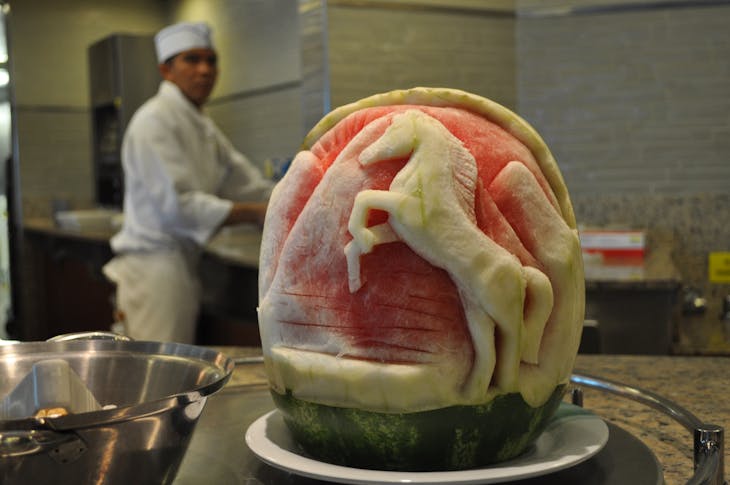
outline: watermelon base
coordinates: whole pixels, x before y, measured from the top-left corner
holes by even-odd
[[[508,460],[522,454],[543,431],[562,400],[566,385],[558,385],[544,405],[535,408],[528,405],[519,393],[501,395],[482,405],[461,405],[411,413],[383,413],[324,405],[297,399],[288,391],[284,395],[271,390],[274,401],[298,446],[312,458],[334,464],[358,468],[397,471],[441,471],[474,468]]]

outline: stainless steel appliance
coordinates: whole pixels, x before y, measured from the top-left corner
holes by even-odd
[[[112,34],[92,44],[88,50],[88,57],[90,89],[90,102],[92,114],[92,158],[94,166],[95,196],[99,205],[109,207],[121,207],[123,196],[123,177],[120,154],[123,135],[127,125],[137,108],[156,92],[160,80],[152,35]]]

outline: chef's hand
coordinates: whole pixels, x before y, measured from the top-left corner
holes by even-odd
[[[246,202],[234,202],[228,215],[223,222],[223,226],[246,223],[254,223],[261,227],[263,227],[266,212],[267,203],[263,202],[250,203]]]

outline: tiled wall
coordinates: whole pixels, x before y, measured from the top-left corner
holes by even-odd
[[[18,130],[15,154],[21,182],[21,193],[24,216],[49,215],[53,198],[64,199],[77,206],[86,206],[92,204],[93,194],[91,154],[87,49],[90,44],[114,32],[148,33],[163,25],[164,17],[161,3],[136,0],[121,2],[110,0],[75,0],[71,2],[59,2],[52,0],[25,0],[12,3],[12,11],[7,16],[16,126]]]
[[[301,112],[298,5],[296,0],[281,0],[236,2],[191,0],[175,0],[167,2],[92,0],[57,2],[50,0],[24,0],[14,3],[9,22],[13,83],[15,98],[15,119],[18,129],[17,162],[21,184],[22,212],[24,217],[49,216],[53,200],[62,200],[76,208],[94,205],[93,196],[87,51],[90,44],[113,33],[152,34],[168,23],[180,20],[205,20],[214,26],[214,37],[221,59],[221,74],[209,108],[210,113],[233,143],[261,167],[265,159],[292,157],[302,138],[304,129]]]
[[[579,222],[586,225],[621,225],[649,230],[651,242],[667,244],[684,284],[697,287],[708,300],[705,315],[675,318],[680,352],[729,352],[730,346],[719,318],[721,296],[730,293],[730,286],[707,282],[707,252],[730,249],[730,82],[729,2],[571,1],[518,1],[508,16],[484,3],[473,12],[467,2],[408,2],[408,7],[385,6],[383,2],[329,0],[328,5],[330,83],[333,107],[376,92],[416,85],[436,84],[465,89],[492,98],[517,111],[539,130],[556,156],[574,201]]]
[[[621,225],[671,235],[661,243],[671,245],[671,253],[684,284],[698,288],[708,301],[705,315],[683,316],[678,310],[676,321],[680,352],[730,352],[730,338],[719,318],[722,297],[730,293],[730,285],[709,283],[707,275],[707,259],[709,251],[730,251],[730,56],[727,51],[730,44],[730,3],[665,2],[660,5],[627,1],[590,11],[591,3],[564,1],[561,6],[583,8],[577,12],[545,10],[542,2],[525,2],[517,24],[518,88],[518,111],[538,129],[557,158],[575,204],[578,221],[585,225]]]
[[[171,16],[170,21],[207,21],[213,28],[213,37],[221,62],[219,79],[213,97],[224,97],[251,90],[300,80],[300,67],[297,0],[171,0],[166,2]]]
[[[262,168],[266,159],[284,159],[293,157],[298,149],[304,134],[301,110],[301,89],[298,82],[290,85],[276,86],[269,91],[252,93],[221,102],[212,102],[208,107],[209,115],[215,119],[220,128],[251,161]]]
[[[457,8],[398,8],[385,2],[364,2],[330,1],[328,5],[328,39],[331,101],[333,106],[338,106],[375,93],[418,86],[445,86],[467,90],[491,98],[511,108],[516,105],[514,16],[498,12]],[[448,2],[433,2],[448,6]]]
[[[558,160],[572,194],[658,193],[665,194],[708,192],[728,192],[730,188],[730,162],[727,155],[730,150],[730,59],[727,49],[730,39],[727,23],[730,18],[730,4],[712,6],[614,10],[585,14],[522,16],[517,24],[518,88],[518,109],[545,137]]]
[[[299,0],[300,41],[302,76],[302,117],[304,129],[308,132],[322,117],[331,108],[330,101],[329,71],[327,59],[327,37],[327,13],[324,7],[326,0]]]
[[[51,214],[53,201],[80,207],[90,205],[93,195],[89,113],[87,109],[66,107],[55,109],[51,107],[33,107],[25,105],[18,108],[16,112],[16,124],[19,140],[18,167],[22,183],[21,194],[23,201],[23,213],[27,216]]]
[[[221,61],[219,81],[207,107],[209,114],[238,149],[263,170],[266,159],[293,158],[304,135],[302,108],[299,9],[298,0],[236,1],[176,0],[170,2],[172,17],[171,21],[204,20],[214,27],[214,39]]]

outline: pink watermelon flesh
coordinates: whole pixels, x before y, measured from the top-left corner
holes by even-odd
[[[416,108],[437,119],[458,138],[476,159],[479,177],[476,195],[477,225],[485,234],[517,257],[523,265],[543,269],[539,244],[540,215],[530,216],[534,207],[511,192],[512,188],[500,176],[510,161],[518,161],[524,169],[519,175],[541,189],[537,195],[549,201],[537,203],[544,210],[558,210],[555,197],[530,151],[512,135],[483,117],[461,109],[436,107],[399,105],[368,108],[352,113],[324,135],[311,149],[298,157],[285,179],[287,193],[268,208],[267,231],[272,241],[264,249],[259,292],[272,302],[276,321],[266,323],[273,326],[280,345],[345,357],[387,363],[436,364],[447,361],[455,362],[465,380],[476,357],[458,291],[448,274],[417,255],[403,242],[380,244],[370,253],[361,256],[361,275],[365,284],[355,293],[349,292],[347,266],[343,248],[352,239],[347,224],[356,194],[365,189],[387,190],[395,174],[403,167],[405,160],[390,160],[362,167],[358,161],[358,154],[383,133],[394,113]],[[365,126],[374,122],[383,124],[359,147],[349,143]],[[371,211],[369,226],[386,221],[387,213]],[[552,322],[548,322],[545,332],[546,338],[550,335]]]

